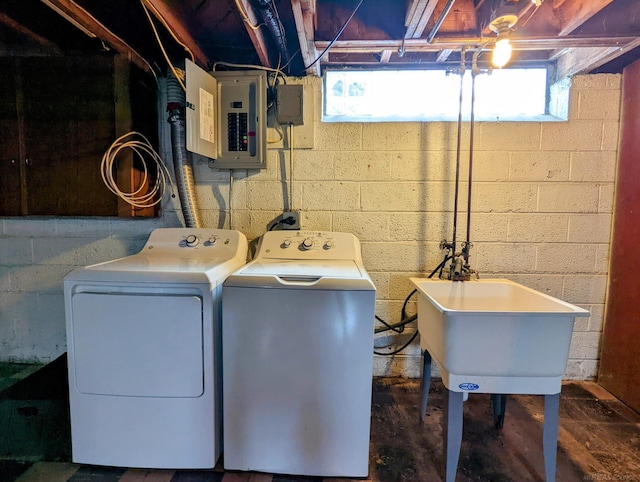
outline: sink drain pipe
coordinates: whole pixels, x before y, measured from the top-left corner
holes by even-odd
[[[186,148],[186,120],[185,115],[186,95],[180,83],[173,73],[169,71],[167,77],[167,110],[169,114],[168,121],[171,127],[171,142],[176,180],[185,226],[191,228],[199,228],[203,226],[198,212],[192,159]]]

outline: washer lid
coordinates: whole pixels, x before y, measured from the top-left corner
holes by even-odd
[[[264,258],[250,264],[245,268],[240,270],[238,274],[243,275],[260,275],[284,277],[289,277],[348,278],[353,278],[358,279],[363,277],[363,274],[356,263],[352,260],[300,260],[274,259]]]
[[[278,259],[262,258],[252,262],[229,277],[224,283],[224,287],[271,288],[309,289],[326,290],[358,290],[375,291],[375,287],[363,267],[353,260],[320,260]]]

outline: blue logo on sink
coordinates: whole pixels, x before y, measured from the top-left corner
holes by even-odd
[[[479,385],[474,383],[468,382],[464,383],[459,384],[459,388],[463,390],[472,391],[478,390],[479,389]]]

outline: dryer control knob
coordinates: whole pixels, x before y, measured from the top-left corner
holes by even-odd
[[[192,247],[196,246],[199,242],[199,240],[197,236],[192,234],[193,235],[188,235],[185,239],[185,243],[188,247]]]
[[[212,236],[208,239],[207,244],[211,246],[212,246],[216,244],[218,240],[215,236]]]
[[[314,244],[314,242],[313,238],[307,238],[303,240],[300,247],[304,250],[308,250],[312,248]]]
[[[327,240],[324,245],[323,248],[326,250],[333,248],[335,245],[335,243],[333,241],[329,240]]]
[[[291,241],[290,239],[286,239],[282,241],[281,248],[285,249],[291,246]]]

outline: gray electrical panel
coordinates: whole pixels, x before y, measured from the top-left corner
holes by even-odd
[[[212,159],[211,167],[222,169],[261,169],[266,167],[267,125],[267,72],[257,70],[225,72],[206,72],[186,58],[186,133],[188,150]]]
[[[217,85],[217,116],[218,150],[212,168],[229,169],[241,168],[250,169],[266,168],[267,108],[267,77],[265,71],[234,71],[232,72],[213,72]]]

